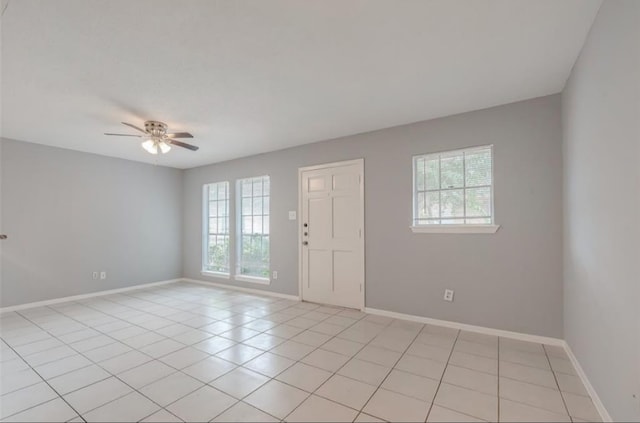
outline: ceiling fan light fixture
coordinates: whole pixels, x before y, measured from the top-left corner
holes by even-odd
[[[155,155],[158,154],[158,146],[155,140],[150,139],[142,143],[142,147],[148,152]]]
[[[197,151],[200,147],[177,140],[180,138],[194,138],[189,132],[179,132],[167,133],[167,125],[162,122],[149,120],[145,122],[144,129],[132,124],[121,122],[125,125],[142,133],[144,135],[134,134],[127,134],[105,133],[105,135],[116,136],[135,137],[144,139],[141,145],[145,151],[156,156],[159,153],[166,154],[175,146],[187,149],[193,151]]]
[[[167,143],[164,141],[160,141],[158,144],[162,154],[166,154],[167,153],[171,150],[171,146]]]

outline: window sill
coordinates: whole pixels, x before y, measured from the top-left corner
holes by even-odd
[[[201,275],[206,276],[220,278],[226,279],[230,279],[230,275],[227,273],[218,272],[212,271],[207,271],[203,270],[202,272],[201,270]]]
[[[232,278],[238,281],[246,282],[265,285],[270,285],[270,279],[266,278],[242,275],[236,275]]]
[[[449,224],[445,225],[433,225],[411,226],[412,233],[425,233],[448,234],[492,234],[497,232],[501,225],[458,225]]]

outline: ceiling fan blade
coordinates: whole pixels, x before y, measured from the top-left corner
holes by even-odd
[[[112,136],[118,136],[135,137],[142,137],[142,135],[123,134],[112,133],[105,133],[105,135]]]
[[[145,134],[147,134],[147,132],[145,130],[138,127],[132,124],[131,124],[124,122],[120,122],[123,124],[139,131]]]
[[[196,146],[171,139],[165,139],[165,142],[174,145],[189,149],[189,150],[196,151],[200,148]]]
[[[165,135],[169,138],[193,138],[193,137],[190,133],[186,132],[177,132],[175,133],[169,133]]]

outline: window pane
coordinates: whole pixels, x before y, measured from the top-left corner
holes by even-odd
[[[269,200],[269,176],[245,179],[239,182],[240,194],[242,198],[241,205],[241,230],[238,236],[239,243],[238,274],[259,277],[269,277],[269,218],[268,214]]]
[[[253,228],[253,233],[257,234],[261,234],[263,233],[262,222],[262,217],[260,216],[256,216],[258,217],[253,217],[253,225],[252,230]]]
[[[436,157],[436,159],[425,160],[425,166],[426,188],[428,190],[434,190],[439,189],[440,185],[440,176],[439,161]]]
[[[253,233],[252,226],[252,218],[253,217],[249,216],[247,217],[243,217],[242,220],[242,230],[243,234],[251,234]]]
[[[432,192],[418,193],[418,218],[436,218],[440,216],[440,193],[436,191],[437,192]]]
[[[441,189],[457,188],[462,187],[464,183],[463,166],[463,157],[461,153],[453,156],[441,156],[440,164],[441,168],[440,174],[441,182]]]
[[[441,209],[442,217],[457,217],[464,218],[464,194],[463,190],[442,190],[441,193]],[[445,223],[444,221],[441,223]]]
[[[420,158],[415,161],[415,179],[416,189],[420,191],[425,191],[425,158]]]
[[[253,215],[256,216],[262,215],[262,197],[259,197],[255,198],[254,196],[253,201]]]
[[[209,201],[216,201],[218,197],[217,195],[218,191],[217,184],[211,184],[209,187]]]
[[[443,219],[441,220],[441,224],[464,224],[465,220],[466,219],[460,218],[451,218],[447,219]]]
[[[491,214],[491,187],[483,187],[479,188],[466,189],[466,217],[489,217]]]
[[[250,179],[246,179],[241,181],[241,196],[244,197],[251,197],[252,195],[252,180]]]
[[[218,204],[220,203],[217,201],[210,201],[209,204],[209,213],[210,217],[218,217],[219,215]]]
[[[222,182],[207,185],[205,191],[206,197],[204,200],[205,208],[204,212],[207,217],[207,227],[204,236],[204,245],[203,270],[216,272],[229,273],[229,245],[228,228],[229,224],[228,219],[228,182]]]
[[[209,233],[217,233],[218,231],[218,219],[216,218],[210,218],[209,221]]]
[[[243,198],[242,201],[242,215],[245,216],[251,215],[252,209],[252,199],[250,198]]]
[[[263,183],[261,179],[254,179],[253,184],[253,191],[252,195],[255,197],[260,196],[262,196],[263,188]]]
[[[223,200],[219,201],[218,200],[217,209],[218,216],[226,216],[227,214],[226,210],[227,202]]]
[[[219,184],[217,193],[218,199],[225,200],[223,199],[227,199],[226,190],[226,184]]]
[[[467,224],[491,224],[491,218],[474,218],[470,219],[466,219],[465,222]]]
[[[465,171],[466,185],[467,187],[480,186],[486,186],[491,185],[492,174],[491,176],[492,168],[491,150],[487,149],[488,150],[482,150],[465,154]]]

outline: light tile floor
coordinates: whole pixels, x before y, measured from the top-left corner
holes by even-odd
[[[1,339],[0,416],[1,421],[445,421],[596,421],[600,416],[562,348],[370,315],[356,311],[297,302],[186,283],[173,284],[2,314],[0,318]]]

